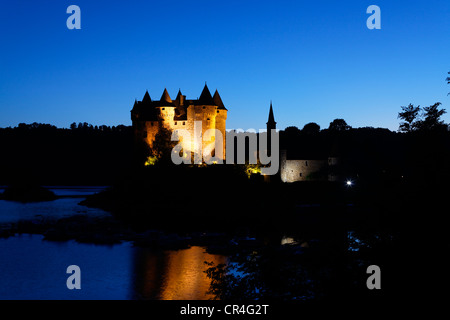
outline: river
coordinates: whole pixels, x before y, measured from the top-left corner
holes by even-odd
[[[43,235],[17,234],[11,237],[0,239],[0,299],[6,300],[13,299],[21,300],[26,299],[81,299],[85,300],[118,299],[191,300],[206,300],[213,297],[207,293],[210,282],[203,271],[207,269],[203,261],[212,261],[217,264],[226,263],[227,259],[225,256],[206,253],[204,248],[196,246],[176,251],[154,251],[147,248],[135,247],[129,242],[113,245],[99,245],[80,243],[74,241],[56,242],[43,240]],[[48,202],[31,203],[25,204],[0,200],[0,223],[5,224],[25,220],[65,217],[76,214],[103,215],[108,213],[98,209],[88,208],[78,205],[84,196],[100,191],[102,187],[50,187],[55,194],[68,197]],[[78,265],[81,271],[81,289],[68,290],[65,282],[69,276],[66,272],[68,265]]]

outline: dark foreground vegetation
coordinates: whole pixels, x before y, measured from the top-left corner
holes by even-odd
[[[390,303],[426,292],[437,293],[438,286],[447,284],[446,271],[449,266],[446,254],[450,248],[447,225],[447,196],[449,189],[443,175],[431,175],[425,180],[381,174],[376,180],[359,178],[351,188],[343,182],[267,183],[256,177],[249,179],[235,167],[221,166],[201,168],[178,167],[170,171],[156,166],[136,171],[132,177],[117,184],[108,191],[88,198],[83,204],[100,207],[112,212],[113,216],[139,230],[154,228],[182,235],[204,232],[210,234],[226,234],[225,241],[206,241],[209,252],[227,253],[234,264],[209,266],[208,274],[213,281],[211,290],[220,299],[295,299],[306,301],[346,300]],[[376,264],[383,270],[382,291],[371,291],[366,288],[367,266]],[[293,237],[294,243],[281,245],[280,241],[283,235]]]
[[[133,146],[131,127],[121,126],[114,127],[102,126],[93,126],[86,123],[77,125],[73,124],[71,129],[58,128],[48,124],[20,124],[14,128],[0,128],[0,185],[6,185],[15,184],[19,181],[27,181],[42,185],[108,185],[114,182],[114,178],[124,169],[131,165],[132,151]]]
[[[426,130],[398,133],[383,129],[366,128],[337,130],[307,131],[291,128],[281,132],[281,146],[291,152],[333,154],[341,159],[340,180],[336,182],[314,182],[283,184],[276,177],[268,184],[258,174],[248,178],[244,166],[218,165],[205,167],[173,166],[162,163],[147,167],[133,167],[130,127],[112,130],[88,129],[60,129],[35,126],[0,130],[3,151],[9,156],[1,158],[2,184],[8,184],[19,176],[33,179],[43,185],[60,184],[99,184],[111,186],[107,191],[87,198],[82,204],[104,209],[112,214],[105,221],[79,217],[53,222],[15,226],[21,232],[42,227],[48,240],[76,239],[84,242],[114,243],[121,240],[132,240],[138,245],[180,248],[190,245],[205,245],[209,251],[228,254],[232,263],[218,266],[209,265],[208,274],[213,280],[211,290],[220,299],[270,299],[312,301],[335,300],[343,303],[386,302],[395,303],[400,300],[434,296],[438,304],[440,288],[446,288],[449,283],[447,275],[450,266],[447,258],[450,247],[448,235],[448,201],[450,174],[450,136],[447,130]],[[382,290],[368,290],[366,268],[372,264],[380,266],[382,273]],[[280,245],[282,236],[294,238],[292,244]],[[350,178],[354,183],[350,188],[344,183]]]
[[[10,185],[3,193],[0,193],[0,200],[5,200],[21,202],[25,203],[29,202],[50,201],[54,200],[58,197],[51,191],[41,186],[35,184],[22,182]]]

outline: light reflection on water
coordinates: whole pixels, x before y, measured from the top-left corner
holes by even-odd
[[[0,299],[83,299],[87,300],[100,299],[122,299],[205,300],[213,297],[207,293],[210,281],[204,272],[207,268],[203,261],[212,261],[216,264],[228,262],[226,256],[207,254],[202,247],[192,247],[185,250],[156,252],[146,248],[134,247],[128,242],[116,245],[92,245],[73,241],[59,242],[44,241],[42,235],[33,235],[23,234],[0,240]],[[79,206],[80,198],[62,198],[54,201],[22,204],[15,202],[0,200],[0,224],[15,222],[22,219],[60,218],[76,214],[103,215],[108,213],[101,210]],[[81,290],[69,290],[66,286],[67,277],[66,268],[73,263],[81,268]],[[58,195],[67,196],[82,196],[98,192],[98,188],[72,188],[49,188]]]
[[[203,271],[207,268],[203,261],[214,261],[214,263],[226,263],[226,256],[212,255],[204,252],[204,248],[196,247],[175,251],[154,252],[146,248],[133,247],[130,243],[109,246],[103,245],[81,244],[74,241],[60,242],[44,241],[42,235],[21,235],[0,240],[0,299],[17,299],[21,300],[36,299],[83,299],[87,300],[120,299],[188,300],[206,300],[213,297],[207,293],[210,281]],[[67,277],[66,268],[73,263],[81,268],[81,290],[69,290],[66,286]]]
[[[207,293],[210,283],[204,272],[207,268],[203,261],[213,261],[216,265],[220,263],[226,263],[226,256],[214,255],[204,252],[204,248],[198,247],[190,247],[192,248],[175,251],[166,251],[161,255],[157,255],[147,250],[143,249],[134,251],[136,255],[135,262],[135,279],[136,287],[134,292],[137,294],[136,299],[180,300],[204,300],[213,298],[213,296]]]

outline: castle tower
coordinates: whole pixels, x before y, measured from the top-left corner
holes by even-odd
[[[165,88],[159,101],[151,100],[148,90],[141,101],[135,101],[131,113],[131,117],[136,141],[145,141],[151,149],[156,135],[162,126],[170,130],[183,129],[187,130],[193,139],[195,137],[194,132],[195,123],[201,122],[202,130],[202,138],[208,129],[217,129],[222,133],[223,139],[223,158],[225,158],[226,144],[225,140],[227,111],[217,90],[212,97],[206,83],[199,98],[195,100],[189,100],[179,90],[176,97],[173,101]],[[214,155],[215,145],[215,133],[209,141],[202,141],[202,154],[205,150]],[[192,151],[197,150],[196,143],[198,147],[199,141],[192,140],[183,147],[185,150]]]
[[[175,114],[175,105],[174,105],[166,88],[165,88],[163,93],[161,97],[159,106],[157,107],[159,110],[159,116],[162,121],[162,125],[171,130],[173,126],[173,122]]]
[[[224,160],[226,157],[226,128],[227,110],[224,105],[220,96],[217,89],[216,89],[214,94],[213,97],[213,101],[216,106],[217,106],[216,113],[216,129],[217,129],[222,133],[223,141],[223,152]]]

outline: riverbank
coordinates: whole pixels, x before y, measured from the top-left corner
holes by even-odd
[[[231,254],[239,250],[255,248],[262,244],[260,240],[246,236],[238,236],[230,234],[214,232],[192,232],[178,233],[152,229],[138,231],[111,216],[93,217],[83,214],[58,219],[52,218],[43,218],[28,220],[22,220],[12,223],[5,223],[0,226],[0,238],[7,238],[25,234],[34,234],[43,235],[43,240],[61,242],[73,240],[79,243],[87,243],[101,245],[112,245],[130,241],[135,246],[150,248],[154,250],[178,250],[196,246],[206,247],[209,253]]]

